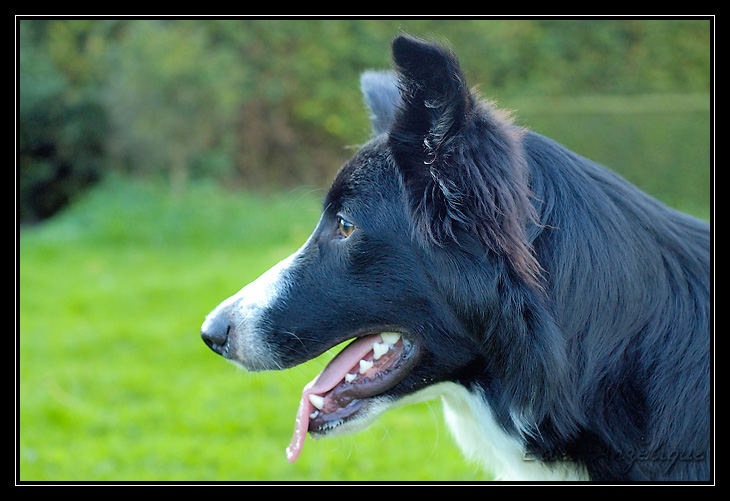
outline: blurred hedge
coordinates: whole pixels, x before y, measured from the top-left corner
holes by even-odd
[[[89,185],[112,170],[141,176],[164,177],[174,191],[182,190],[190,178],[213,177],[231,186],[264,187],[307,184],[322,186],[351,152],[344,146],[365,142],[369,129],[358,88],[359,73],[365,69],[389,67],[389,41],[400,30],[450,41],[459,55],[470,83],[490,97],[709,92],[711,79],[710,52],[711,21],[702,19],[620,20],[352,20],[245,20],[19,19],[18,24],[19,59],[18,180],[20,221],[34,221],[51,215]]]

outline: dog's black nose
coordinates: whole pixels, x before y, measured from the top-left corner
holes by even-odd
[[[223,354],[223,349],[227,342],[231,326],[229,322],[224,315],[216,315],[206,319],[201,328],[201,336],[204,342],[215,352],[219,354]]]

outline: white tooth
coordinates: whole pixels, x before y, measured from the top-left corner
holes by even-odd
[[[394,345],[400,338],[400,333],[392,332],[386,332],[381,334],[381,336],[384,342],[390,345]]]
[[[346,382],[350,383],[354,381],[357,375],[355,374],[351,374],[347,373],[345,377]]]
[[[385,343],[379,343],[375,342],[372,347],[374,355],[374,359],[377,360],[384,354],[389,350],[389,345]]]
[[[323,407],[324,403],[324,397],[314,394],[309,394],[308,396],[309,400],[315,408],[319,409],[320,411]]]
[[[316,410],[309,415],[310,419],[315,419],[319,414],[319,412],[320,411]]]
[[[360,366],[359,370],[360,374],[363,374],[374,365],[374,361],[370,361],[360,360],[359,365]]]

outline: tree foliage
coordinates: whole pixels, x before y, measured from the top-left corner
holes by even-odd
[[[708,92],[710,88],[710,21],[698,19],[624,20],[494,20],[266,19],[135,20],[131,19],[19,19],[18,180],[21,219],[30,220],[46,217],[110,169],[146,176],[165,176],[173,190],[182,190],[189,178],[211,176],[230,184],[260,187],[287,184],[322,184],[349,154],[342,146],[362,143],[370,132],[357,83],[363,69],[389,67],[389,42],[399,30],[448,41],[456,49],[468,78],[487,96],[543,96],[589,94],[631,94],[661,92]]]

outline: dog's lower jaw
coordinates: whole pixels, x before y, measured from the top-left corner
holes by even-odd
[[[332,424],[332,425],[322,429],[310,431],[310,436],[315,439],[348,435],[363,431],[376,422],[385,413],[404,406],[437,399],[442,396],[442,385],[447,383],[443,383],[426,387],[414,393],[398,398],[384,395],[367,398],[363,403],[363,407],[354,418]]]
[[[383,414],[395,406],[392,398],[384,396],[367,398],[362,404],[363,406],[356,416],[349,419],[329,423],[319,429],[308,432],[312,438],[318,439],[331,436],[339,436],[352,434],[360,432],[366,429],[370,426]]]
[[[470,460],[477,462],[487,471],[493,474],[496,480],[513,481],[581,481],[590,480],[585,467],[570,461],[561,461],[548,464],[532,458],[528,455],[521,439],[506,432],[496,419],[481,389],[469,389],[457,383],[442,383],[432,388],[441,393],[445,420],[463,454]]]

